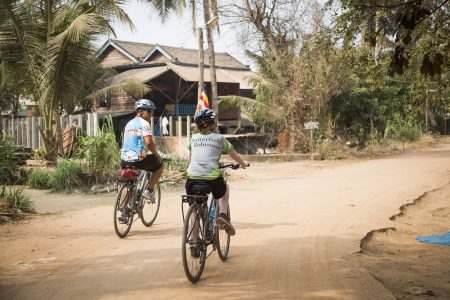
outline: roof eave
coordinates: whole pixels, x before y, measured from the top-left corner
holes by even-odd
[[[132,55],[124,49],[115,43],[110,39],[109,38],[99,50],[97,54],[95,55],[95,59],[98,59],[104,52],[109,46],[111,46],[117,50],[131,60],[132,60],[133,63],[139,63],[139,60],[137,59]]]
[[[154,52],[158,51],[164,55],[167,58],[171,60],[175,59],[166,51],[160,46],[157,44],[156,44],[143,59],[142,62],[146,62],[148,58],[150,58],[153,53],[154,55]]]

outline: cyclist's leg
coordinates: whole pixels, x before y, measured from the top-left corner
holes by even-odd
[[[226,189],[225,193],[222,198],[219,199],[219,214],[221,213],[226,214],[228,213],[229,199],[229,186],[230,185],[226,184]]]
[[[139,169],[144,170],[150,172],[152,172],[152,176],[149,180],[147,188],[151,190],[152,190],[159,180],[163,172],[164,166],[164,164],[159,162],[154,155],[147,155],[143,160],[139,161],[136,165]]]
[[[221,223],[226,225],[226,231],[231,235],[235,235],[235,230],[232,224],[228,215],[229,201],[229,189],[228,185],[223,178],[224,177],[220,177],[213,181],[213,194],[214,198],[219,199],[219,215],[217,219],[217,223]]]

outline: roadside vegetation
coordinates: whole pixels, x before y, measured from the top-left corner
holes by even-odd
[[[254,99],[237,96],[220,97],[220,109],[232,106],[238,107],[249,116],[257,132],[269,136],[268,140],[275,141],[281,136],[287,139],[285,153],[319,153],[325,159],[340,159],[361,154],[376,154],[408,149],[412,145],[428,142],[450,131],[450,58],[450,2],[445,0],[415,1],[372,1],[366,4],[353,0],[304,1],[290,0],[239,0],[229,4],[218,1],[147,1],[163,19],[189,5],[192,10],[192,23],[194,28],[198,8],[206,25],[210,60],[214,63],[212,32],[219,31],[219,24],[232,25],[242,49],[253,62],[255,76],[251,78]],[[126,82],[111,86],[111,78],[116,72],[102,68],[95,61],[95,41],[112,32],[112,21],[134,26],[121,5],[126,2],[113,0],[88,2],[33,0],[29,2],[0,1],[0,108],[11,106],[16,114],[20,94],[34,100],[46,122],[40,130],[43,143],[42,155],[55,163],[55,168],[35,169],[27,176],[21,174],[13,155],[14,150],[8,136],[0,139],[0,183],[11,184],[26,180],[33,188],[47,188],[57,191],[68,191],[93,185],[113,184],[119,169],[119,151],[111,119],[106,121],[96,137],[80,136],[70,159],[63,156],[61,128],[52,124],[62,114],[91,111],[93,97],[106,95],[111,92],[124,91],[136,98],[148,93],[148,87],[139,82]],[[180,181],[187,165],[185,160],[175,159],[166,165],[165,181]],[[304,123],[318,121],[319,128],[313,130],[313,144]],[[211,97],[214,106],[217,88],[211,83]]]

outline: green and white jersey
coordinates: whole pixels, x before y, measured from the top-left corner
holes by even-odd
[[[233,148],[232,144],[222,135],[218,133],[203,134],[199,133],[193,135],[187,147],[191,153],[191,160],[187,172],[188,179],[201,179],[212,180],[221,176],[221,171],[219,168],[219,161],[222,153],[226,154],[231,152]]]

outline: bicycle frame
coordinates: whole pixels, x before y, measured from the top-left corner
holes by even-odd
[[[216,200],[211,195],[210,200],[208,200],[208,195],[204,195],[198,194],[200,195],[182,195],[182,210],[183,224],[185,220],[184,208],[183,203],[188,203],[189,207],[194,204],[198,204],[201,208],[201,216],[200,216],[203,220],[205,225],[203,229],[204,230],[203,235],[205,238],[206,243],[207,241],[207,246],[211,244],[214,246],[214,231],[216,224],[216,214],[213,218],[213,223],[211,227],[210,220],[210,216],[213,205],[216,205]],[[209,205],[208,204],[209,201]]]

